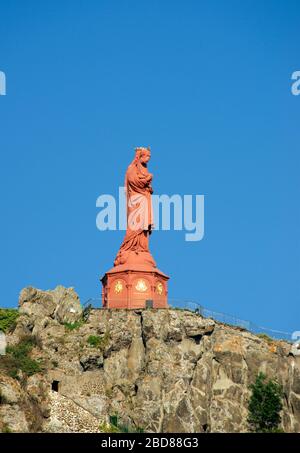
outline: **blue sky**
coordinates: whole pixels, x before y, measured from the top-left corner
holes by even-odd
[[[291,74],[300,68],[300,47],[299,36],[300,4],[296,1],[110,1],[28,1],[1,2],[0,31],[0,70],[7,74],[7,96],[0,96],[1,290],[1,306],[16,306],[20,289],[29,285],[49,290],[59,284],[75,287],[84,303],[89,297],[99,297],[101,292],[99,279],[111,266],[125,232],[101,232],[96,229],[96,197],[105,193],[116,195],[136,146],[152,146],[152,158],[149,168],[154,174],[153,186],[157,194],[205,194],[205,236],[201,242],[185,242],[183,232],[155,232],[151,238],[151,249],[160,269],[170,275],[169,298],[197,300],[208,308],[233,314],[267,327],[288,331],[300,330],[299,304],[300,288],[299,270],[300,254],[299,231],[299,131],[300,97],[291,95]]]

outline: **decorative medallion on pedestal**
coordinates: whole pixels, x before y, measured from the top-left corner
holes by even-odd
[[[151,156],[150,148],[138,147],[135,151],[135,157],[127,170],[125,178],[125,186],[127,205],[127,228],[125,237],[114,261],[114,267],[107,272],[101,280],[103,285],[102,294],[102,303],[104,308],[145,308],[147,299],[153,301],[153,308],[168,308],[167,299],[168,291],[167,284],[169,277],[158,269],[149,249],[149,237],[154,226],[153,222],[152,193],[152,174],[148,172],[147,164]]]

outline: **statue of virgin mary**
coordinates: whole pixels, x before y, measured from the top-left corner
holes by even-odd
[[[114,262],[114,266],[127,264],[151,267],[156,267],[155,262],[149,250],[149,237],[154,226],[152,200],[151,196],[153,192],[152,185],[152,180],[153,176],[148,170],[147,165],[151,156],[150,148],[139,147],[135,149],[135,157],[127,170],[125,178],[125,186],[127,206],[127,228],[125,237]]]

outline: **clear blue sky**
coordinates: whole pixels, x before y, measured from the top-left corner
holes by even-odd
[[[300,69],[300,5],[299,1],[103,1],[28,1],[1,1],[0,32],[0,68],[7,76],[7,96],[0,96],[1,288],[1,306],[16,306],[20,289],[29,285],[49,290],[59,284],[74,286],[83,301],[101,295],[99,277],[110,268],[123,236],[124,232],[99,232],[96,228],[96,198],[103,193],[116,194],[136,145],[152,145],[150,169],[156,175],[153,184],[156,193],[205,194],[205,238],[198,243],[184,242],[184,232],[156,232],[151,239],[151,249],[160,269],[170,275],[170,298],[193,299],[212,309],[230,313],[268,327],[289,331],[300,330],[299,301],[300,291],[299,138],[300,96],[291,96],[291,73]]]

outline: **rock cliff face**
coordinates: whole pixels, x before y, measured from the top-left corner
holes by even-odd
[[[109,415],[117,414],[121,423],[150,432],[247,432],[247,403],[249,396],[249,385],[254,382],[258,372],[262,371],[269,377],[275,378],[283,385],[284,395],[282,418],[282,428],[287,432],[300,432],[300,358],[291,354],[291,345],[287,343],[262,339],[246,331],[221,324],[188,311],[168,309],[156,310],[93,310],[82,321],[82,312],[78,297],[73,289],[59,287],[52,291],[42,291],[27,287],[21,293],[19,303],[19,317],[13,331],[7,335],[8,345],[16,345],[25,338],[35,338],[34,346],[29,356],[40,363],[40,370],[27,378],[21,370],[17,376],[11,377],[8,368],[2,367],[0,358],[0,429],[18,432],[81,432],[101,430],[109,420]]]

